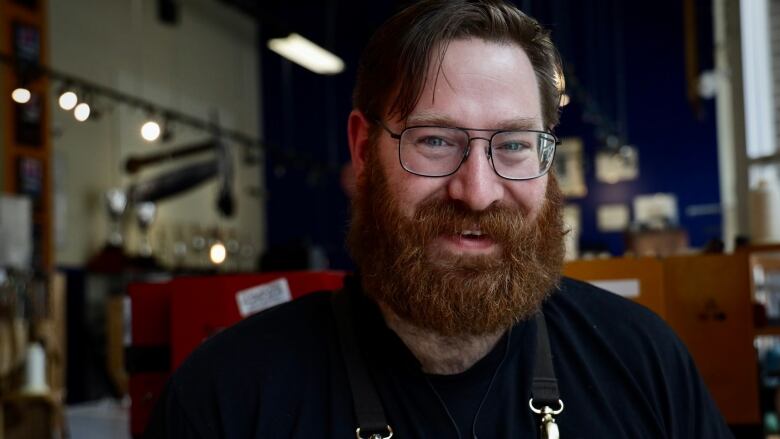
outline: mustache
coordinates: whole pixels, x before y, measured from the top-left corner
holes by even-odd
[[[529,221],[521,209],[509,207],[499,204],[494,204],[481,211],[474,211],[461,202],[454,200],[434,199],[426,202],[419,206],[412,219],[414,228],[419,234],[418,238],[425,243],[443,234],[459,234],[466,230],[477,231],[497,242],[509,242],[514,240],[527,225]]]

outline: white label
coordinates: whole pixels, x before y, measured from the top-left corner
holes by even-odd
[[[630,214],[628,205],[622,204],[606,204],[598,207],[597,212],[597,220],[598,230],[602,232],[619,232],[628,229],[630,221]]]
[[[600,280],[592,281],[594,280],[587,281],[593,285],[618,295],[628,298],[637,298],[640,294],[640,284],[638,279],[617,279],[613,280]]]
[[[240,314],[243,318],[266,309],[291,300],[292,296],[286,278],[281,278],[274,281],[249,288],[236,293],[236,299]]]
[[[32,259],[32,201],[28,198],[20,196],[11,196],[0,194],[0,266],[15,268],[22,270],[29,269]]]

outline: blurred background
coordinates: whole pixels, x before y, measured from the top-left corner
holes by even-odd
[[[344,274],[354,269],[344,245],[353,180],[347,146],[346,125],[359,55],[374,29],[410,0],[308,0],[0,0],[0,438],[138,437],[166,377],[204,338],[247,315],[318,289],[338,287]],[[773,0],[663,0],[631,3],[618,0],[515,0],[515,4],[549,28],[563,58],[566,87],[554,170],[566,196],[567,273],[647,305],[668,321],[686,342],[717,402],[738,437],[765,437],[780,431],[776,398],[780,374],[780,158],[777,146],[780,81],[780,2]]]

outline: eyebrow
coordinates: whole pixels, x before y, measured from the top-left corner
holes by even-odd
[[[473,130],[482,130],[486,131],[499,130],[536,130],[541,129],[542,122],[537,118],[522,118],[524,117],[506,119],[501,121],[489,128],[464,127],[457,123],[451,117],[437,113],[420,112],[422,113],[413,114],[408,117],[406,121],[406,126],[433,125],[463,128]]]

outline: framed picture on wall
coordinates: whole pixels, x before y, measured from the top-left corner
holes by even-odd
[[[629,145],[624,145],[619,148],[614,150],[606,149],[599,151],[596,156],[596,175],[599,182],[611,184],[638,179],[639,173],[639,156],[637,147]]]
[[[616,203],[614,204],[605,204],[598,206],[596,214],[597,214],[597,227],[599,231],[603,233],[616,232],[624,232],[630,227],[630,210],[628,204]]]
[[[35,27],[24,23],[16,22],[13,26],[13,55],[23,64],[22,69],[25,65],[37,66],[40,62],[40,31]]]
[[[561,139],[561,144],[557,147],[554,164],[556,176],[561,189],[565,197],[570,198],[580,198],[587,195],[587,188],[585,182],[584,172],[583,143],[580,138],[572,137]]]

